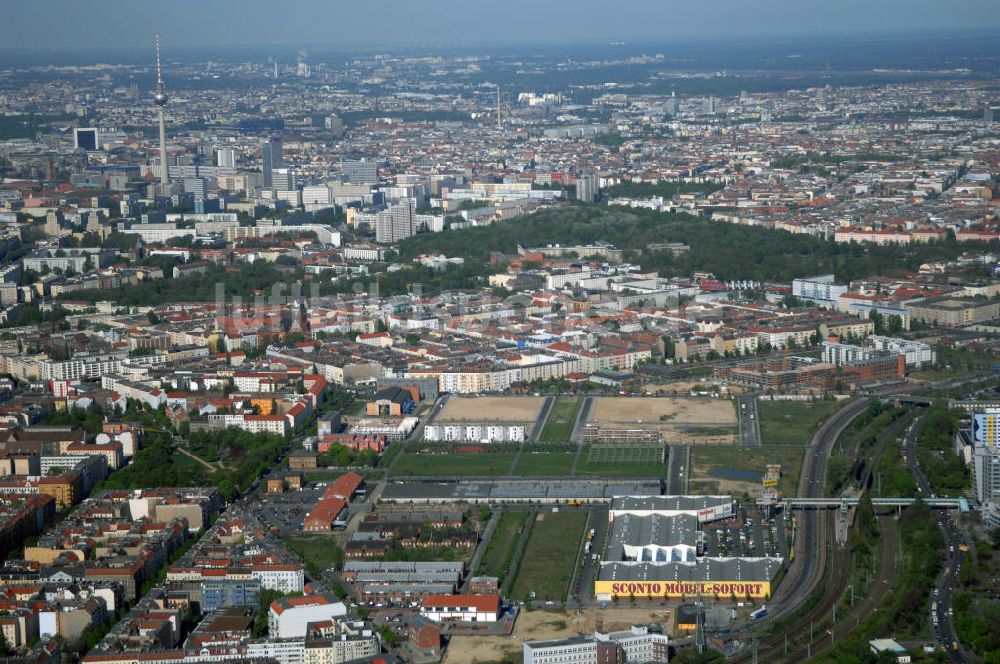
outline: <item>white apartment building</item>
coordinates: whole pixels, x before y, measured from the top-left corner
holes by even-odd
[[[867,342],[875,349],[905,355],[907,367],[918,368],[936,363],[936,352],[931,345],[925,343],[903,339],[872,335],[867,338]]]
[[[305,664],[339,664],[376,656],[381,652],[380,638],[371,630],[366,628],[362,622],[349,623],[335,620],[330,627],[321,629],[319,638],[307,640],[305,646]]]
[[[161,244],[171,239],[188,236],[195,237],[197,232],[195,229],[185,228],[176,228],[176,224],[166,223],[159,223],[155,224],[135,224],[126,229],[119,229],[121,233],[139,235],[145,244]]]
[[[487,443],[498,442],[522,442],[525,438],[524,425],[490,424],[431,424],[424,427],[424,441],[459,442],[465,441]]]
[[[262,415],[245,415],[241,428],[252,433],[271,433],[279,435],[285,435],[289,429],[288,421],[285,416],[275,415],[268,416]]]
[[[308,595],[300,597],[283,597],[272,602],[268,614],[268,630],[270,638],[305,638],[308,623],[334,620],[346,616],[346,607],[343,603],[323,595]]]
[[[848,286],[835,284],[834,274],[827,274],[814,277],[792,280],[792,294],[798,298],[811,301],[824,306],[836,307],[839,301],[840,296],[848,291]]]
[[[271,564],[255,564],[251,570],[251,577],[259,580],[263,589],[275,590],[286,593],[302,592],[304,588],[304,572],[302,566]]]
[[[39,379],[44,380],[71,380],[94,379],[107,375],[121,372],[127,359],[125,355],[113,354],[115,355],[99,355],[75,358],[70,360],[62,361],[43,360],[38,363]]]
[[[247,658],[254,661],[259,660],[275,660],[281,664],[304,664],[305,658],[305,639],[267,639],[248,643],[246,652]]]
[[[363,262],[375,262],[384,260],[386,249],[378,247],[354,246],[344,248],[342,254],[345,260]]]
[[[862,347],[856,345],[836,342],[824,341],[822,345],[822,356],[823,362],[839,366],[843,366],[852,362],[869,359],[879,353],[874,349]]]
[[[416,234],[415,216],[416,204],[415,199],[407,198],[377,214],[375,222],[376,241],[380,243],[393,243]]]

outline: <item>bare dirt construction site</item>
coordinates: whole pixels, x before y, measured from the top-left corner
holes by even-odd
[[[582,611],[520,611],[512,636],[506,637],[459,636],[452,637],[443,662],[447,664],[470,664],[499,661],[506,655],[522,652],[523,642],[565,638],[582,635],[591,635],[598,629],[606,631],[625,630],[634,624],[661,623],[670,634],[673,630],[673,612],[670,608],[654,607],[637,608],[623,607],[604,609],[586,609]]]
[[[715,383],[695,380],[684,380],[680,381],[673,381],[664,383],[643,385],[642,390],[645,394],[654,395],[661,393],[668,395],[683,395],[708,390],[715,386]],[[736,385],[728,385],[729,392],[735,394],[747,392],[749,388]]]
[[[665,443],[734,444],[737,439],[737,419],[733,401],[700,397],[661,397],[657,398],[597,397],[587,419],[603,427],[637,427],[657,429],[661,432]]]
[[[734,496],[739,496],[743,494],[753,495],[760,490],[760,483],[737,480],[721,479],[693,469],[689,478],[689,493],[697,495],[711,495],[728,494]]]
[[[543,398],[530,396],[520,397],[489,396],[491,397],[451,397],[436,418],[439,422],[455,421],[533,423],[538,417]]]

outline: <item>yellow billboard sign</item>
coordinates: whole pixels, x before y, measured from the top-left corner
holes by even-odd
[[[778,480],[776,479],[765,478],[763,481],[763,486],[769,488],[774,488],[778,485]]]
[[[750,581],[720,581],[698,582],[656,581],[595,581],[595,595],[607,595],[613,597],[652,597],[656,598],[690,596],[715,597],[737,597],[766,598],[770,596],[770,582]]]

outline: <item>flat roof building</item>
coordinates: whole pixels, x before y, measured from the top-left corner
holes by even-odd
[[[607,547],[594,586],[594,592],[598,599],[605,601],[618,597],[661,599],[694,596],[709,598],[737,597],[766,598],[771,595],[771,584],[783,564],[783,558],[757,557],[698,557],[704,550],[704,536],[700,524],[734,516],[731,496],[614,496],[609,512],[610,525]]]
[[[698,529],[699,525],[698,517],[691,514],[683,514],[675,516],[663,516],[659,515],[641,516],[625,514],[614,519],[612,523],[606,557],[608,561],[628,560],[632,561],[675,562],[694,561],[699,551],[703,549],[704,534]]]

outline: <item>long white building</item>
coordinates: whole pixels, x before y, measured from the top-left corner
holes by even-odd
[[[792,283],[792,295],[801,299],[808,300],[822,306],[833,308],[837,307],[840,296],[848,291],[848,287],[844,285],[837,285],[833,274],[827,274],[809,278],[795,279]]]
[[[635,625],[629,630],[609,633],[597,632],[591,636],[573,637],[559,640],[526,642],[523,647],[523,664],[600,664],[604,662],[647,663],[667,663],[669,655],[669,636],[659,631],[652,631],[644,625]]]
[[[877,350],[890,352],[905,355],[907,367],[918,368],[935,363],[937,359],[936,352],[932,346],[925,343],[903,339],[872,335],[867,338],[868,343]]]
[[[524,426],[492,423],[488,424],[443,423],[425,425],[423,436],[425,441],[434,442],[480,442],[484,443],[503,442],[523,442],[525,438]]]

